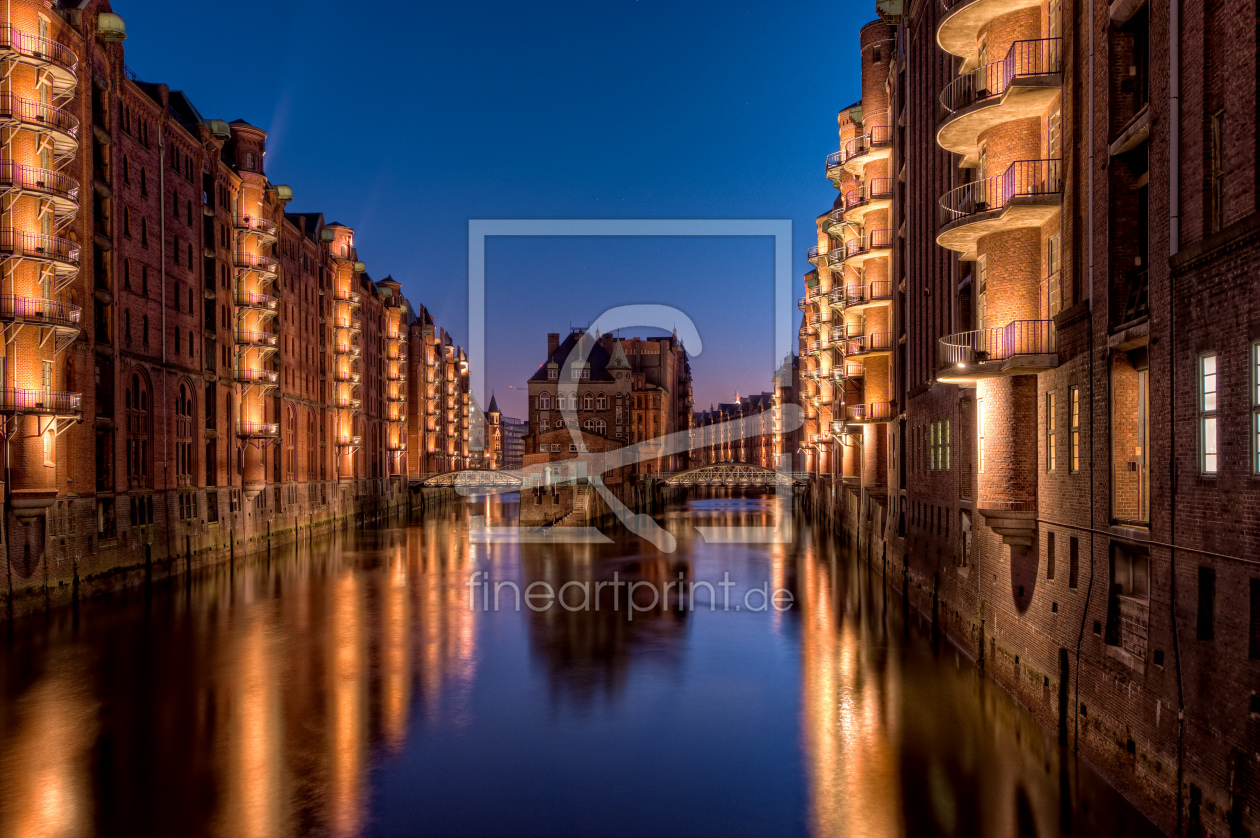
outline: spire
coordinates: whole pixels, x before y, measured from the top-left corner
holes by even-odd
[[[608,369],[630,369],[631,367],[629,363],[621,341],[617,340],[614,346],[611,357],[605,368]]]
[[[497,406],[497,403],[493,391],[492,392],[492,397],[486,412],[489,414],[496,414],[500,412]]]

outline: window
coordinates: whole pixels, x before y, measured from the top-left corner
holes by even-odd
[[[1056,234],[1048,239],[1046,245],[1047,297],[1047,310],[1050,318],[1059,313],[1062,307],[1062,294],[1060,277],[1061,265],[1061,234]]]
[[[596,409],[602,411],[608,409],[608,401],[606,395],[601,393],[596,397]]]
[[[1211,641],[1214,636],[1215,569],[1201,566],[1198,570],[1198,603],[1196,627],[1196,639],[1203,641]]]
[[[145,487],[149,485],[150,421],[150,401],[147,383],[137,374],[132,374],[130,386],[125,389],[126,425],[127,440],[126,451],[128,488]]]
[[[1047,555],[1046,576],[1047,580],[1054,580],[1055,576],[1055,555],[1056,551],[1055,534],[1052,530],[1047,533]]]
[[[547,410],[551,409],[551,403],[550,394],[544,393],[539,396],[539,410]]]
[[[1253,403],[1252,416],[1253,473],[1260,474],[1260,341],[1251,345],[1252,386],[1252,399]]]
[[[1056,468],[1056,433],[1057,429],[1056,418],[1056,398],[1054,392],[1047,392],[1046,397],[1046,416],[1045,420],[1046,434],[1046,472],[1054,472]]]
[[[1048,157],[1053,160],[1060,159],[1062,152],[1062,121],[1061,108],[1057,106],[1047,119],[1047,141]]]
[[[1210,189],[1209,232],[1218,232],[1223,225],[1224,205],[1224,174],[1223,145],[1225,130],[1225,114],[1223,109],[1212,114],[1210,118],[1210,159],[1209,163]]]
[[[975,271],[976,275],[977,309],[977,329],[984,329],[987,325],[987,255],[982,255],[977,258]]]
[[[545,432],[549,430],[549,421],[545,419],[539,420],[539,428],[540,432]]]
[[[1080,388],[1074,385],[1069,388],[1070,402],[1070,471],[1075,474],[1080,468]]]
[[[977,408],[977,429],[978,443],[977,447],[978,455],[978,472],[982,474],[985,472],[985,415],[983,407],[983,398],[977,398],[976,402]]]
[[[583,400],[583,409],[588,410],[594,410],[594,399],[592,395],[588,393],[584,395]]]
[[[1069,540],[1069,588],[1077,589],[1078,583],[1079,561],[1079,539],[1073,535]]]
[[[556,380],[558,377],[558,370],[555,368],[548,368],[548,379],[552,380]]]
[[[1200,462],[1201,472],[1205,474],[1216,474],[1218,470],[1217,425],[1217,357],[1214,353],[1199,358],[1200,421]]]

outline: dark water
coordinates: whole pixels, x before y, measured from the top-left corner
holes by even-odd
[[[142,835],[695,835],[970,836],[1148,835],[1154,832],[1113,791],[1059,750],[1032,719],[917,622],[904,622],[899,600],[824,538],[799,524],[793,545],[705,544],[694,526],[770,522],[770,503],[752,498],[695,501],[664,519],[680,546],[669,556],[628,537],[609,545],[471,544],[468,531],[473,514],[502,525],[515,513],[512,504],[472,503],[412,525],[355,533],[237,561],[236,565],[13,626],[0,653],[0,836]],[[667,605],[652,608],[646,584],[636,591],[636,612],[609,609],[605,587],[600,609],[531,611],[471,609],[468,577],[475,569],[517,584],[607,580],[719,582],[730,572],[729,603],[761,603],[748,588],[786,589],[796,600],[791,610],[710,610],[703,586],[695,610],[679,609],[676,586]]]

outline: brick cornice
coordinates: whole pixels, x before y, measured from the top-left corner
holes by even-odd
[[[1169,260],[1174,275],[1190,270],[1204,263],[1247,245],[1260,236],[1260,212],[1252,212],[1251,214],[1220,231],[1182,249]]]

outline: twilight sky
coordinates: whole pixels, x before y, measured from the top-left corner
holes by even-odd
[[[291,211],[318,211],[355,229],[359,252],[374,279],[393,274],[413,302],[424,303],[460,343],[467,335],[467,225],[470,218],[791,218],[797,297],[816,215],[828,209],[836,194],[824,176],[823,158],[837,147],[835,112],[859,97],[857,29],[874,16],[873,3],[812,0],[588,0],[365,3],[223,1],[213,6],[164,0],[113,0],[128,26],[127,63],[140,77],[186,91],[205,118],[244,119],[269,131],[266,174],[295,191]],[[772,348],[772,240],[767,238],[625,239],[491,239],[487,251],[488,380],[505,414],[525,416],[523,384],[545,357],[545,333],[587,323],[612,305],[649,302],[674,305],[692,316],[706,345],[692,363],[697,407],[768,388],[775,363]]]

